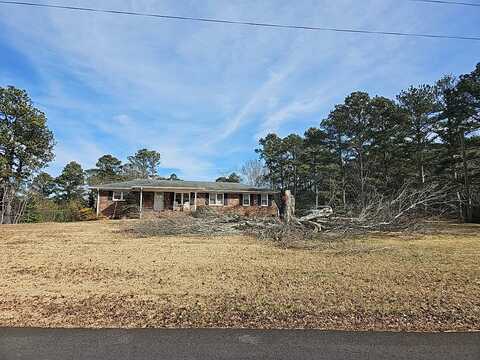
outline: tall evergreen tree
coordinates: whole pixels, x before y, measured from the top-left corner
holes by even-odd
[[[471,221],[473,216],[472,173],[476,172],[475,168],[477,153],[476,151],[469,151],[469,143],[475,143],[475,141],[470,141],[470,137],[474,135],[480,128],[480,64],[478,64],[475,70],[469,74],[461,75],[457,82],[451,80],[448,84],[446,78],[439,82],[443,107],[440,117],[440,121],[441,127],[440,134],[448,149],[450,171],[453,175],[454,183],[461,190],[457,191],[458,196],[463,198],[462,206],[465,211],[461,213],[467,221]]]
[[[31,187],[34,192],[40,195],[45,198],[47,198],[53,194],[55,190],[55,179],[49,174],[45,172],[41,172],[33,179]]]
[[[236,183],[240,183],[241,181],[241,177],[234,172],[227,176],[222,176],[216,179],[215,181],[218,182],[223,182]]]
[[[427,85],[423,85],[416,87],[411,87],[407,90],[401,92],[397,97],[399,103],[406,115],[408,129],[405,140],[409,145],[407,148],[412,159],[415,164],[418,183],[425,184],[427,176],[431,170],[429,164],[431,159],[428,155],[428,150],[431,144],[436,140],[437,136],[435,131],[437,127],[439,107],[436,96],[434,87]]]
[[[307,187],[313,191],[315,198],[315,206],[319,207],[319,198],[321,192],[325,193],[325,190],[329,185],[327,181],[331,181],[333,177],[331,173],[335,169],[331,165],[335,160],[328,148],[327,137],[327,133],[318,128],[309,128],[304,135],[304,145],[302,161],[305,165],[307,170]]]
[[[95,185],[105,183],[118,181],[122,180],[122,162],[118,159],[110,154],[106,154],[99,158],[94,169],[86,170],[87,182],[90,185]]]
[[[300,180],[300,176],[302,172],[303,140],[301,136],[294,134],[290,134],[282,140],[282,149],[285,157],[287,178],[289,185],[293,190],[293,194],[296,196],[298,191]]]
[[[370,202],[382,197],[388,197],[399,191],[407,184],[423,189],[433,186],[442,186],[454,198],[459,198],[459,211],[466,220],[473,219],[475,211],[480,212],[480,63],[472,72],[458,77],[446,76],[433,86],[427,85],[412,87],[400,93],[395,101],[381,96],[371,97],[365,92],[354,92],[332,110],[327,118],[321,122],[319,128],[309,128],[302,137],[292,134],[282,138],[275,134],[270,134],[260,140],[256,150],[267,169],[267,177],[274,188],[281,189],[291,189],[297,196],[299,207],[318,206],[320,201],[354,213],[368,208]],[[451,211],[450,205],[445,204],[442,209]]]
[[[372,112],[371,105],[371,100],[368,94],[363,92],[355,92],[348,96],[345,100],[344,104],[337,105],[329,117],[330,121],[334,126],[344,137],[346,148],[346,161],[356,170],[357,176],[352,177],[350,181],[359,183],[359,197],[362,207],[366,207],[369,163],[368,160],[368,152],[371,141],[371,134],[369,130],[371,123]]]
[[[129,162],[123,168],[125,175],[129,178],[140,178],[145,179],[154,178],[158,176],[158,169],[160,162],[161,157],[160,153],[154,150],[149,150],[144,148],[137,151],[133,156],[129,156],[128,159]]]
[[[64,201],[66,202],[74,200],[81,201],[83,200],[85,179],[84,173],[80,164],[74,161],[72,161],[65,166],[60,176],[56,178],[57,188],[57,199],[60,201]]]
[[[11,86],[6,88],[0,87],[0,223],[11,223],[15,222],[14,206],[17,194],[31,177],[54,158],[53,150],[54,142],[53,133],[48,129],[46,115],[34,106],[26,91]]]
[[[405,140],[408,131],[406,119],[406,114],[391,100],[384,97],[374,97],[371,101],[371,106],[370,110],[371,114],[368,130],[370,133],[371,142],[369,146],[369,156],[372,163],[370,177],[374,184],[376,191],[386,194],[390,192],[392,188],[397,188],[402,185],[402,180],[406,174],[405,168],[408,164],[408,160],[405,155],[406,151]]]
[[[282,190],[286,189],[287,181],[287,157],[284,145],[282,139],[275,134],[268,134],[266,137],[259,140],[260,147],[255,150],[263,160],[269,170],[267,177],[273,188]]]

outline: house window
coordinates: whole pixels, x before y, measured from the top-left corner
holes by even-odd
[[[209,205],[215,205],[219,206],[224,205],[224,194],[222,193],[209,193]]]
[[[175,201],[176,205],[185,205],[185,204],[190,202],[190,193],[175,193]]]
[[[250,206],[251,202],[250,203],[251,194],[244,194],[243,196],[243,200],[242,202],[243,206]]]
[[[112,200],[115,201],[124,201],[124,192],[120,191],[113,191],[112,196]]]
[[[261,206],[268,206],[268,194],[261,194]]]
[[[182,193],[175,193],[175,202],[178,206],[179,205],[182,203]]]

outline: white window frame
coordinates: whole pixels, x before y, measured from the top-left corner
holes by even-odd
[[[190,206],[191,202],[191,196],[190,192],[186,192],[188,193],[182,193],[182,205],[185,205],[187,202]]]
[[[190,193],[184,192],[186,193],[175,192],[174,195],[174,202],[177,202],[177,205],[183,205],[187,202],[190,202]],[[177,199],[177,195],[180,195],[180,201],[178,204]]]
[[[269,198],[268,200],[268,194],[266,194],[262,193],[261,196],[261,206],[266,207],[268,206],[269,200],[268,202]],[[266,202],[264,205],[264,200],[266,200]]]
[[[242,201],[242,206],[251,206],[251,194],[243,194]],[[245,201],[248,197],[248,204],[245,203]]]
[[[222,206],[224,205],[225,195],[224,193],[210,192],[209,195],[209,206]],[[221,195],[221,202],[219,201],[218,200],[218,195]]]
[[[124,192],[122,191],[112,191],[112,201],[116,202],[119,201],[124,201]],[[116,193],[120,193],[120,198],[117,198],[115,195]]]
[[[179,206],[186,206],[184,205],[188,202],[190,207],[191,203],[191,196],[190,192],[185,192],[180,193],[174,192],[173,205],[174,209],[178,208],[176,207]],[[177,195],[180,195],[180,203],[177,203]],[[186,194],[189,197],[185,197]],[[189,201],[186,201],[187,200]]]

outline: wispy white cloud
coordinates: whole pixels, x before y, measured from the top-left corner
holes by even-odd
[[[261,126],[261,130],[256,134],[255,139],[257,140],[268,133],[273,133],[278,131],[280,126],[287,121],[294,118],[317,111],[319,107],[322,103],[321,99],[316,98],[314,99],[310,99],[296,100],[278,109],[274,112],[268,115],[264,121]]]
[[[260,109],[268,107],[268,104],[272,104],[276,93],[283,82],[293,70],[293,66],[291,64],[288,68],[284,69],[279,73],[275,72],[271,73],[267,81],[264,82],[259,88],[255,90],[252,96],[248,99],[247,103],[243,105],[238,113],[231,119],[227,120],[220,134],[215,139],[215,141],[222,141],[230,136],[248,122],[252,121],[254,119],[248,117],[252,117]]]
[[[204,179],[210,178],[213,172],[213,164],[208,160],[199,143],[196,139],[188,140],[189,136],[188,131],[180,129],[175,129],[170,132],[163,133],[161,128],[153,127],[149,127],[148,123],[144,123],[125,114],[118,114],[113,117],[109,123],[105,122],[98,122],[97,126],[99,130],[108,135],[113,143],[121,143],[124,148],[126,153],[132,154],[137,150],[144,147],[161,152],[161,167],[178,169],[178,175],[188,178],[192,177]],[[192,151],[190,147],[194,147],[198,151]]]
[[[63,166],[72,161],[75,161],[79,163],[86,169],[94,167],[96,160],[105,153],[105,149],[102,149],[96,141],[91,141],[80,139],[70,139],[66,142],[62,141],[56,144],[56,150],[55,148],[56,157],[54,165],[52,166],[55,174],[59,173],[63,167]]]
[[[59,168],[71,159],[80,160],[85,167],[92,166],[100,154],[110,153],[124,158],[143,146],[162,152],[162,166],[175,169],[186,178],[213,178],[225,169],[238,168],[243,160],[252,157],[257,138],[270,131],[294,131],[302,133],[307,126],[317,125],[336,102],[341,101],[350,91],[361,90],[391,95],[413,82],[427,82],[446,72],[459,72],[469,69],[480,55],[480,47],[468,43],[468,50],[452,42],[424,41],[413,39],[254,28],[49,10],[1,6],[0,11],[0,43],[15,49],[30,66],[26,73],[34,71],[36,80],[26,85],[36,103],[46,111],[57,138],[57,158],[52,167]],[[398,30],[440,32],[461,32],[462,28],[476,23],[475,15],[455,9],[457,22],[445,21],[453,15],[440,7],[419,7],[405,2],[369,0],[356,3],[350,0],[326,1],[305,0],[292,5],[292,1],[227,2],[215,0],[192,2],[141,0],[98,1],[90,0],[70,0],[68,4],[233,19],[382,30]],[[0,83],[25,83],[13,69],[15,62],[3,63],[5,56],[0,61]]]

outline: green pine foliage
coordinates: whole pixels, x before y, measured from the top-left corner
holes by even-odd
[[[355,92],[345,98],[343,103],[336,105],[327,118],[321,121],[319,127],[308,129],[302,137],[293,133],[283,138],[275,134],[269,134],[260,140],[256,150],[268,170],[266,178],[272,187],[281,190],[290,189],[297,198],[297,208],[307,209],[324,204],[332,205],[338,213],[361,212],[375,199],[392,197],[406,185],[420,189],[434,184],[443,188],[451,195],[452,203],[456,201],[458,208],[445,206],[444,211],[461,216],[465,220],[469,221],[480,217],[480,79],[480,63],[471,74],[462,75],[457,79],[451,76],[446,76],[433,85],[421,85],[402,91],[394,100],[379,96],[372,97],[364,92]]]

